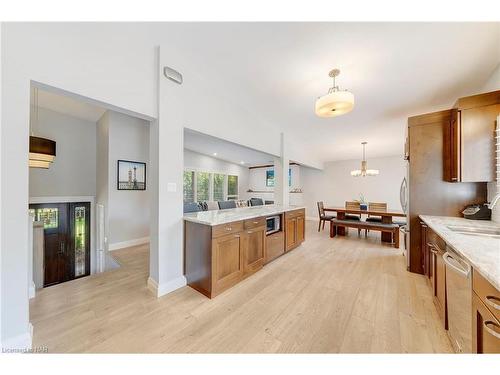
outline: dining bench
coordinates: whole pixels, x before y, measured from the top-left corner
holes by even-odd
[[[361,229],[368,229],[368,230],[384,232],[392,234],[394,248],[399,248],[399,225],[392,223],[371,222],[350,220],[334,219],[330,220],[330,237],[332,238],[336,236],[337,232],[337,227],[347,227]]]

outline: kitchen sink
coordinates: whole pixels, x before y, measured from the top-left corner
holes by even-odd
[[[493,228],[484,228],[464,226],[455,225],[451,225],[447,228],[454,232],[462,234],[470,235],[483,236],[495,238],[500,238],[500,227],[499,229]]]

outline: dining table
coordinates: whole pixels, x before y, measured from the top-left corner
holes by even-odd
[[[381,217],[382,223],[387,224],[393,224],[393,217],[406,217],[405,213],[399,210],[391,209],[384,210],[354,209],[348,209],[344,207],[325,207],[324,210],[326,212],[335,212],[337,220],[343,220],[346,218],[346,214],[363,215],[375,216]],[[393,241],[391,233],[385,232],[381,232],[381,239],[383,242],[387,242],[391,243]],[[345,227],[339,226],[338,225],[336,234],[343,236],[345,235]]]

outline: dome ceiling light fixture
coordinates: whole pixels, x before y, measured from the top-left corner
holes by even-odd
[[[36,116],[31,112],[30,121],[29,153],[29,168],[37,168],[48,169],[55,158],[56,154],[56,142],[52,140],[40,137],[33,136],[33,123],[35,116],[38,125],[38,88],[34,88],[34,98],[35,104],[32,112],[36,111]]]
[[[340,90],[336,83],[336,78],[340,73],[340,69],[332,69],[329,73],[329,77],[333,78],[333,86],[328,91],[328,93],[318,98],[315,105],[315,112],[317,116],[326,118],[329,117],[333,117],[348,113],[354,108],[354,95],[350,92],[346,90]]]
[[[365,147],[367,143],[366,141],[361,143],[363,148],[363,158],[361,162],[361,170],[355,170],[351,171],[351,176],[356,177],[363,176],[361,177],[370,176],[375,176],[379,174],[379,170],[373,169],[367,169],[367,162],[365,156]]]

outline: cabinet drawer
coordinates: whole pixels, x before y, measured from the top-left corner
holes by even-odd
[[[260,227],[262,227],[266,225],[266,218],[264,217],[259,217],[257,218],[249,219],[244,221],[244,228],[246,229],[250,229]]]
[[[243,230],[243,223],[244,222],[240,221],[238,222],[234,222],[218,225],[213,227],[212,230],[212,238],[215,238],[229,234],[239,232]]]
[[[477,271],[473,270],[473,290],[478,296],[495,317],[498,320],[500,320],[500,292],[492,285]]]
[[[292,218],[300,216],[305,216],[305,210],[303,209],[300,209],[291,211],[285,213],[285,217],[288,218]]]
[[[496,354],[500,353],[500,322],[492,315],[490,311],[479,298],[475,293],[472,293],[473,297],[472,298],[473,313],[472,322],[472,349],[473,353],[485,353],[489,354],[496,353]]]
[[[284,232],[280,231],[266,237],[266,245],[265,260],[265,264],[284,254]]]

